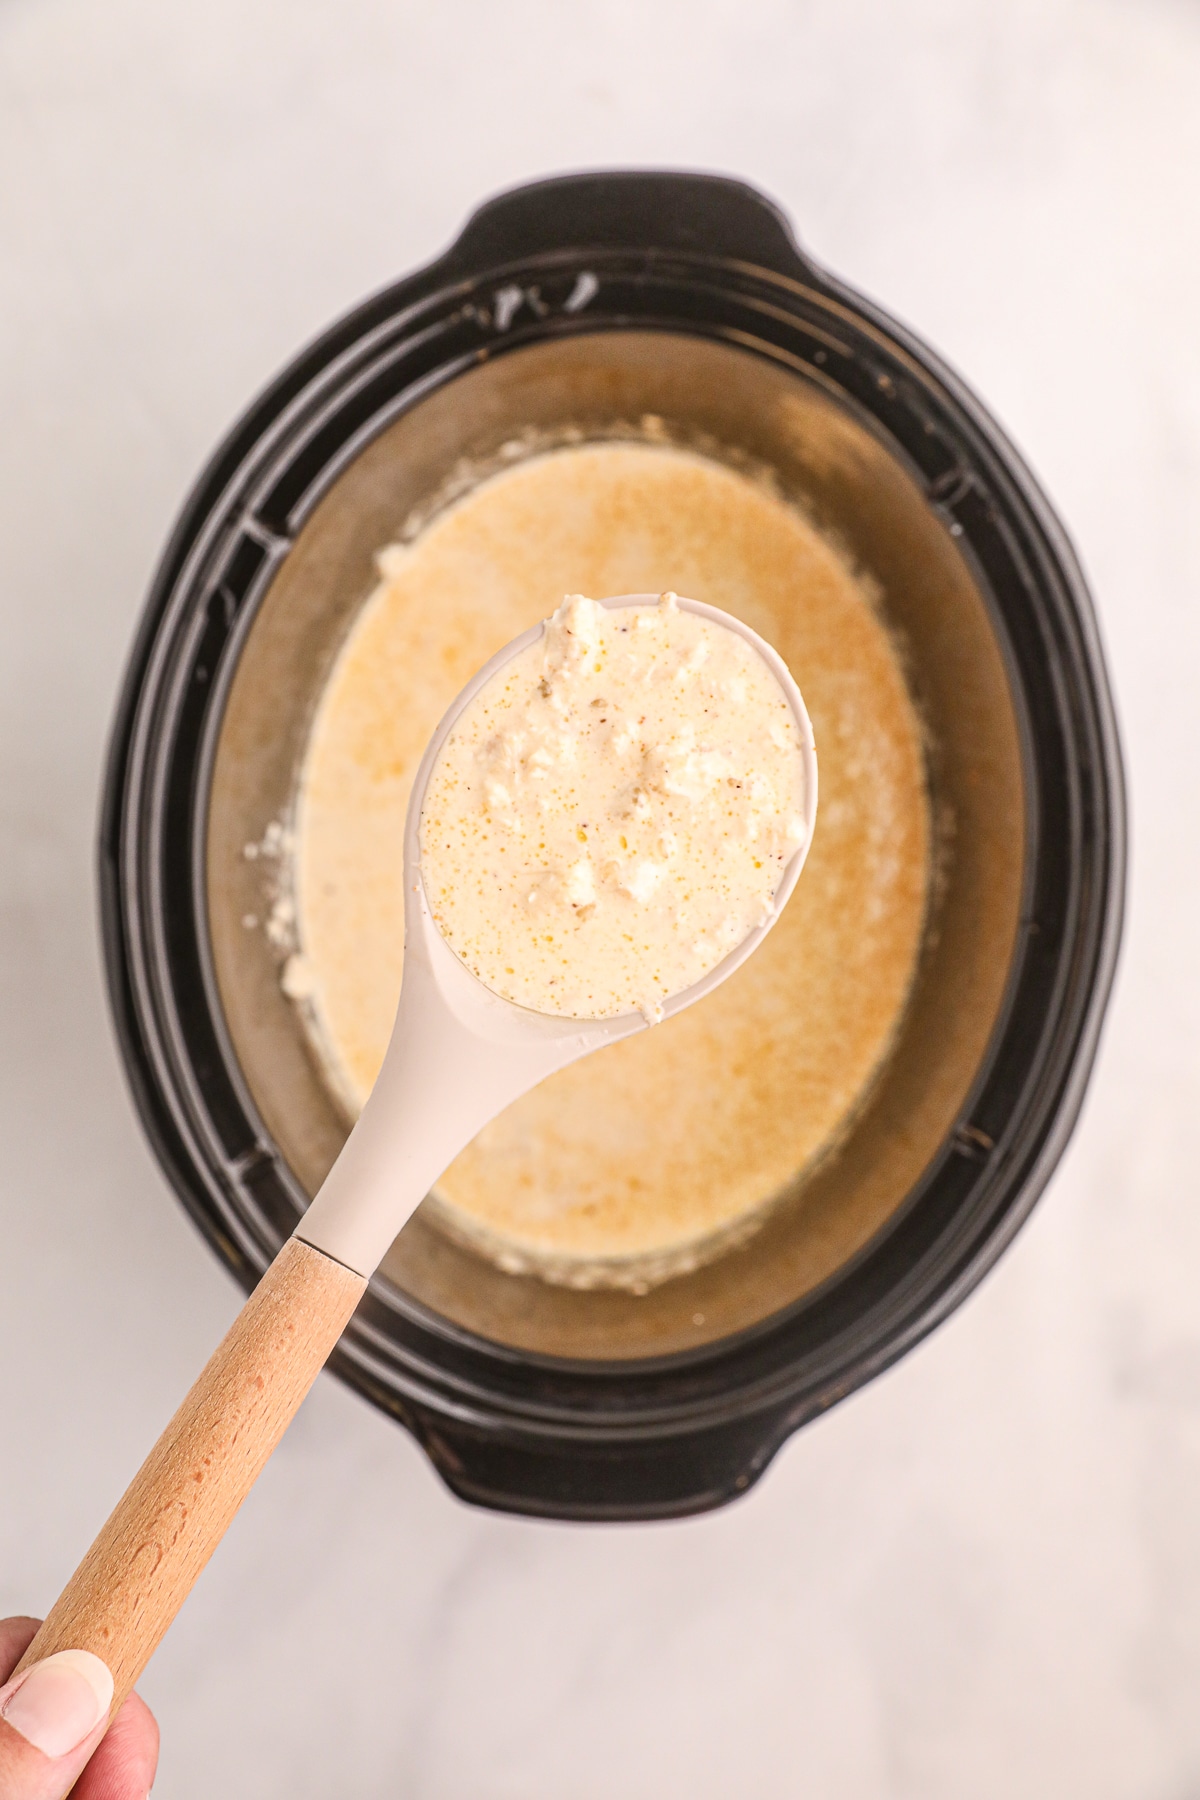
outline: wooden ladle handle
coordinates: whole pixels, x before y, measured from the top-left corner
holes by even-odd
[[[19,1670],[63,1648],[86,1649],[104,1659],[115,1679],[113,1714],[126,1698],[284,1432],[348,1322],[366,1286],[366,1279],[294,1237],[284,1245],[126,1491],[21,1660]]]

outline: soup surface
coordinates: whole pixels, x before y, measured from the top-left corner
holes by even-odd
[[[403,964],[402,834],[411,781],[439,717],[482,662],[577,590],[599,596],[674,590],[736,614],[775,646],[796,676],[812,719],[820,764],[821,804],[806,869],[780,920],[757,953],[715,993],[671,1021],[600,1052],[550,1078],[487,1127],[445,1173],[436,1190],[442,1224],[504,1265],[574,1284],[640,1286],[695,1265],[753,1227],[765,1207],[838,1141],[888,1054],[915,972],[929,887],[930,829],[920,730],[896,650],[866,585],[803,516],[759,481],[715,461],[667,446],[610,442],[549,451],[492,475],[440,512],[408,543],[381,552],[379,583],[355,621],[326,685],[312,728],[296,807],[294,875],[299,950],[286,983],[303,1008],[326,1079],[352,1120],[369,1092],[387,1047]]]

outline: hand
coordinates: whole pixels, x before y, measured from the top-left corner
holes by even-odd
[[[38,1663],[11,1682],[8,1677],[34,1636],[40,1621],[28,1618],[0,1620],[0,1794],[4,1800],[60,1800],[71,1791],[74,1800],[145,1800],[155,1775],[160,1735],[152,1713],[135,1693],[125,1702],[106,1735],[105,1728],[112,1695],[112,1678],[101,1660],[85,1652],[67,1651]]]

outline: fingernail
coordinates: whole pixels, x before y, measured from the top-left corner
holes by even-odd
[[[90,1652],[70,1649],[58,1652],[31,1667],[0,1709],[0,1717],[51,1760],[65,1755],[88,1737],[108,1714],[114,1694],[114,1680],[105,1662]]]

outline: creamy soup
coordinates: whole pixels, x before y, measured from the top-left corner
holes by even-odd
[[[698,983],[776,913],[776,894],[791,859],[807,841],[805,770],[799,718],[764,655],[733,626],[687,610],[669,590],[654,604],[610,608],[582,595],[567,596],[537,639],[497,671],[460,713],[429,774],[420,821],[420,868],[434,921],[459,958],[493,991],[530,1010],[593,1021],[641,1011],[649,1024],[662,1021],[664,1002]]]
[[[435,1205],[442,1225],[503,1265],[575,1284],[641,1286],[694,1265],[754,1226],[766,1207],[840,1138],[886,1058],[906,1003],[919,952],[930,872],[929,816],[920,728],[894,644],[863,581],[803,515],[760,482],[715,461],[658,444],[604,443],[545,452],[489,477],[435,516],[412,541],[381,553],[379,583],[355,621],[322,694],[305,759],[295,820],[294,893],[300,949],[288,972],[328,1083],[351,1120],[368,1094],[386,1049],[403,967],[403,825],[412,778],[438,719],[478,666],[576,590],[599,596],[676,590],[740,617],[782,654],[805,696],[821,760],[821,810],[803,878],[764,945],[724,986],[685,1013],[559,1072],[486,1127],[439,1181]]]

